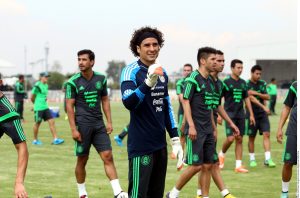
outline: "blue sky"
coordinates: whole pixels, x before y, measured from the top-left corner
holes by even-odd
[[[44,57],[44,46],[47,41],[50,47],[49,58],[50,66],[55,61],[59,61],[63,68],[63,73],[77,71],[77,61],[76,52],[81,49],[86,48],[92,49],[96,55],[96,61],[95,70],[104,72],[107,66],[107,62],[111,60],[124,60],[129,63],[135,60],[128,47],[130,38],[133,30],[146,25],[158,27],[165,35],[165,45],[161,50],[159,60],[169,73],[179,69],[183,64],[188,62],[196,66],[196,54],[198,48],[208,45],[225,51],[226,66],[225,71],[229,71],[228,65],[233,58],[245,59],[245,76],[254,59],[258,57],[262,57],[278,59],[283,58],[296,58],[297,26],[297,0],[263,0],[241,1],[236,0],[216,1],[191,0],[181,1],[159,0],[145,1],[129,0],[125,1],[67,0],[38,1],[34,0],[0,0],[0,24],[1,30],[0,43],[0,58],[9,61],[14,64],[16,68],[1,70],[8,74],[24,72],[24,46],[27,46],[27,62],[32,62]],[[34,71],[36,73],[44,69],[43,65],[39,64],[34,67],[28,66],[28,72]]]

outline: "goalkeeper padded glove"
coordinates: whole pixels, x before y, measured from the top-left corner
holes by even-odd
[[[177,164],[177,170],[180,170],[183,166],[183,151],[180,141],[179,137],[173,137],[172,139],[171,137],[172,152],[171,157],[172,159],[176,159],[176,157],[178,161]]]
[[[151,65],[150,65],[148,69],[147,78],[145,79],[145,83],[150,87],[154,87],[156,85],[158,77],[158,75],[163,75],[163,71],[161,65],[159,64],[153,64]]]
[[[115,198],[128,198],[128,194],[125,192],[121,191],[118,195],[115,196]]]

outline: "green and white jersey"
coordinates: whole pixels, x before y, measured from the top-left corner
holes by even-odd
[[[103,96],[107,96],[107,84],[106,77],[98,72],[94,72],[93,77],[89,80],[85,79],[80,72],[71,77],[68,81],[66,89],[66,99],[75,99],[75,119],[76,125],[95,126],[104,126],[102,111],[101,110],[101,99]]]
[[[40,81],[37,81],[34,86],[32,90],[32,95],[33,93],[36,97],[35,96],[34,107],[34,111],[40,111],[48,109],[47,99],[48,91],[48,84],[45,84]]]
[[[214,83],[211,77],[205,78],[200,74],[198,70],[194,70],[185,80],[184,92],[183,97],[184,99],[188,99],[190,102],[192,116],[197,132],[197,133],[208,134],[213,132],[211,115],[213,107],[213,99],[215,88]]]
[[[17,117],[19,117],[19,115],[16,111],[16,109],[12,106],[10,102],[4,94],[0,91],[0,122],[2,122],[10,118]]]
[[[230,76],[223,80],[223,88],[222,95],[224,96],[225,100],[224,107],[227,113],[231,119],[235,118],[236,119],[241,119],[245,118],[245,112],[243,102],[244,104],[244,99],[248,97],[248,92],[247,88],[246,81],[240,78],[237,80],[234,79]]]
[[[263,94],[267,94],[266,85],[267,85],[265,81],[261,80],[255,83],[250,80],[247,80],[247,89],[249,90],[253,90],[259,93]],[[252,109],[255,116],[257,118],[261,116],[265,116],[266,114],[266,113],[262,108],[251,102]],[[264,104],[264,100],[259,97],[260,96],[255,96],[258,101],[262,104]],[[247,116],[249,114],[248,110],[247,112]]]

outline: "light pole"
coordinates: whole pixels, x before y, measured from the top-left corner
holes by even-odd
[[[49,44],[50,43],[46,42],[45,47],[45,69],[47,73],[48,71],[48,62],[49,48]]]

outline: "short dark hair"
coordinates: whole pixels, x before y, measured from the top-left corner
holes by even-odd
[[[95,60],[95,56],[94,52],[88,49],[85,49],[78,51],[77,56],[79,56],[84,54],[88,54],[90,60],[93,61]]]
[[[253,73],[257,70],[262,71],[262,67],[259,65],[254,65],[251,69],[251,73]]]
[[[18,77],[19,80],[24,79],[24,75],[20,74]]]
[[[224,55],[224,53],[220,50],[216,50],[216,54],[219,55]]]
[[[189,63],[187,63],[183,65],[185,66],[183,67],[190,67],[191,69],[192,70],[193,70],[193,66]]]
[[[149,33],[153,35],[154,35],[158,42],[160,48],[162,48],[164,43],[163,33],[156,28],[148,27],[150,26],[144,26],[146,27],[141,27],[141,28],[134,31],[132,35],[132,37],[130,41],[130,48],[133,54],[137,57],[139,56],[139,53],[137,51],[137,46],[140,46],[141,42],[141,39],[144,34]]]
[[[231,62],[231,68],[234,68],[237,63],[243,64],[243,62],[241,60],[237,59],[233,59]]]
[[[200,66],[200,59],[202,58],[206,59],[208,58],[210,54],[216,54],[216,52],[217,50],[211,47],[202,47],[204,48],[200,48],[198,49],[197,58],[198,65]]]
[[[273,82],[277,80],[275,78],[271,78],[271,82]]]

